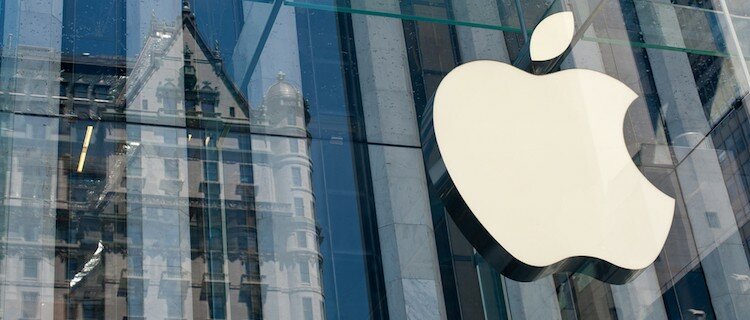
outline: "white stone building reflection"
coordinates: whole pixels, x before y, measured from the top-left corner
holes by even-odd
[[[263,292],[262,296],[264,316],[270,319],[322,319],[323,297],[320,276],[321,258],[318,247],[318,232],[315,217],[311,175],[312,165],[309,153],[309,141],[306,127],[309,117],[299,90],[284,80],[284,73],[279,73],[278,82],[268,89],[263,107],[268,116],[268,135],[253,135],[254,173],[258,189],[256,196],[256,213],[258,228],[258,245]]]

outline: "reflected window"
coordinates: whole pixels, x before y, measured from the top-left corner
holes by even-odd
[[[140,157],[136,157],[131,159],[129,164],[127,168],[127,175],[131,177],[140,177],[142,174],[143,169],[142,166],[142,161]]]
[[[295,139],[291,139],[289,140],[290,148],[290,152],[293,153],[299,153],[299,142]]]
[[[177,104],[176,97],[170,96],[168,96],[163,99],[163,107],[165,112],[172,113],[177,110]]]
[[[31,80],[29,83],[29,88],[28,92],[32,94],[36,94],[43,95],[47,93],[47,82],[43,80]]]
[[[707,211],[705,213],[708,224],[709,227],[712,228],[716,229],[720,228],[720,224],[719,219],[717,212]]]
[[[252,165],[246,164],[242,164],[244,165],[240,165],[240,182],[244,184],[252,184],[253,182],[253,169]]]
[[[172,297],[166,301],[167,307],[167,315],[171,318],[181,318],[182,316],[182,303],[180,299],[178,297],[180,296],[174,295],[176,296]]]
[[[294,186],[296,187],[300,187],[302,186],[301,173],[301,169],[298,167],[293,167],[292,170],[292,181]]]
[[[213,101],[204,101],[201,105],[202,112],[206,115],[210,115],[214,113],[215,113],[215,106]]]
[[[24,179],[22,182],[22,197],[27,198],[36,199],[42,197],[42,177],[35,174],[30,170],[24,172]]]
[[[127,297],[129,313],[133,319],[143,319],[144,310],[144,306],[143,301],[139,294],[129,293],[128,297]],[[92,304],[84,304],[83,309],[84,315],[84,319],[98,319],[97,317],[96,310]]]
[[[209,299],[209,307],[211,311],[211,319],[225,319],[226,310],[224,302],[222,299],[218,298],[213,298]]]
[[[178,143],[178,131],[176,130],[168,130],[164,132],[163,131],[164,142],[165,144],[172,145],[177,145]]]
[[[36,279],[38,276],[38,258],[28,257],[24,259],[23,260],[23,277],[29,279]]]
[[[304,216],[304,203],[303,199],[299,197],[295,197],[294,200],[294,208],[295,216]]]
[[[78,260],[75,258],[70,258],[66,266],[67,267],[66,272],[66,279],[73,279],[73,278],[78,271]]]
[[[23,236],[25,241],[36,241],[38,240],[37,229],[35,226],[31,225],[24,225],[23,231],[24,229]]]
[[[204,164],[205,177],[205,181],[209,181],[213,182],[218,181],[218,164],[215,162],[206,161]]]
[[[250,140],[249,136],[243,135],[241,136],[240,136],[238,141],[240,150],[247,151],[251,150],[251,138]]]
[[[132,254],[128,256],[128,268],[134,270],[139,270],[143,268],[143,260],[141,255],[137,254]],[[134,238],[140,238],[140,234],[135,234],[131,233],[131,237]]]
[[[98,319],[102,316],[97,312],[97,305],[92,302],[87,302],[83,304],[83,319],[87,319],[85,320],[92,319]]]
[[[93,91],[95,100],[96,99],[105,100],[109,99],[109,91],[110,87],[105,85],[98,85],[96,86],[95,86]]]
[[[43,125],[39,125],[41,126],[33,126],[32,131],[33,129],[33,137],[36,139],[40,139],[45,140],[46,138],[46,130],[47,126]]]
[[[82,83],[78,83],[74,85],[74,97],[77,98],[88,98],[88,84]]]
[[[179,179],[179,163],[177,159],[164,159],[164,167],[165,177],[171,179]]]
[[[299,231],[301,232],[297,232],[297,246],[300,248],[307,248],[307,238],[305,232]]]
[[[59,96],[64,97],[68,96],[67,95],[68,87],[68,83],[64,82],[61,82],[59,86]]]
[[[185,101],[184,100],[185,106],[185,110],[192,113],[192,112],[196,112],[196,101],[192,100],[188,100],[187,97]]]
[[[38,298],[39,294],[36,292],[22,292],[22,314],[23,318],[29,319],[33,319],[38,318]]]
[[[303,298],[302,301],[303,308],[303,312],[305,317],[305,320],[312,320],[314,319],[313,315],[312,304],[312,299],[310,298]]]
[[[307,262],[308,261],[300,261],[298,263],[300,275],[300,282],[303,284],[310,284],[311,280],[310,279],[310,273],[309,266]]]

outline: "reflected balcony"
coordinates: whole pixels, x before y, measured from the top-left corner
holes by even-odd
[[[204,273],[202,282],[204,291],[208,288],[212,288],[219,287],[223,288],[225,286],[229,283],[227,276],[223,273]]]
[[[242,275],[240,281],[240,290],[247,292],[251,291],[254,288],[262,287],[264,285],[262,282],[262,278],[259,273],[255,272],[256,273],[244,274]]]
[[[200,183],[199,190],[202,194],[203,193],[208,196],[218,196],[220,193],[221,189],[221,185],[219,182],[211,181],[204,181]]]
[[[251,199],[254,197],[255,186],[253,184],[247,183],[237,183],[235,193],[240,196],[244,198]]]
[[[179,193],[182,189],[184,182],[183,180],[175,179],[162,179],[160,182],[159,188],[163,191],[168,195],[179,195]]]
[[[120,290],[129,290],[130,287],[136,290],[141,289],[145,292],[148,288],[149,282],[148,274],[147,270],[134,270],[125,268],[121,270],[120,283]]]
[[[160,282],[160,286],[164,287],[167,286],[174,286],[182,284],[190,283],[190,276],[188,272],[179,270],[168,270],[162,272]]]
[[[190,282],[190,273],[186,271],[183,271],[179,268],[168,268],[168,270],[161,273],[159,292],[159,297],[162,298],[177,295],[183,295],[189,286]]]
[[[128,192],[142,192],[145,185],[145,180],[143,177],[137,176],[132,176],[128,175],[126,180],[122,180],[125,182],[125,188],[126,186]]]

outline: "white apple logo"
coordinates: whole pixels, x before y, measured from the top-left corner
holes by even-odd
[[[614,78],[595,71],[580,69],[565,70],[547,75],[532,75],[507,64],[494,61],[475,61],[459,66],[448,74],[439,85],[432,104],[431,131],[422,127],[428,172],[448,210],[469,240],[499,271],[517,280],[530,281],[553,272],[584,272],[610,283],[623,283],[651,264],[662,249],[670,229],[675,201],[651,184],[633,163],[626,148],[623,133],[623,121],[629,106],[637,97],[636,93]],[[530,54],[535,62],[555,58],[567,48],[574,33],[573,16],[569,11],[549,16],[538,25],[531,38]]]

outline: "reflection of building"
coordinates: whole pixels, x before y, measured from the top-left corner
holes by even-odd
[[[319,268],[321,262],[318,247],[318,233],[315,222],[310,159],[306,127],[308,116],[299,90],[284,80],[284,73],[279,73],[278,82],[269,88],[265,97],[264,106],[268,115],[268,129],[273,135],[253,136],[253,155],[266,155],[254,158],[256,184],[268,190],[259,189],[256,196],[261,277],[263,277],[263,314],[270,319],[322,319],[323,299]]]
[[[320,265],[310,177],[311,167],[306,129],[307,117],[299,91],[282,79],[269,90],[265,105],[253,110],[224,72],[218,49],[203,42],[189,7],[183,8],[180,27],[152,21],[151,30],[136,61],[100,56],[64,56],[54,85],[32,65],[16,73],[12,86],[3,87],[0,96],[4,106],[14,106],[23,126],[2,134],[2,148],[13,144],[14,154],[3,160],[11,173],[4,203],[11,223],[2,246],[14,249],[3,255],[3,318],[96,318],[119,319],[161,318],[165,319],[208,318],[260,319],[262,312],[289,312],[294,319],[319,309],[323,299],[318,270]],[[251,129],[272,131],[278,138],[256,138],[250,134]],[[43,159],[47,162],[23,162],[24,158]],[[27,60],[34,60],[33,48],[28,48]],[[12,118],[2,117],[0,121],[11,125]],[[35,57],[47,61],[46,51]],[[101,242],[103,250],[95,255]]]
[[[717,152],[732,209],[738,225],[740,235],[746,244],[750,244],[750,198],[747,193],[750,188],[750,123],[746,110],[739,108],[728,112],[725,120],[713,131],[711,136]],[[710,225],[716,225],[716,212],[707,212],[706,215]],[[745,284],[749,280],[743,280]]]

